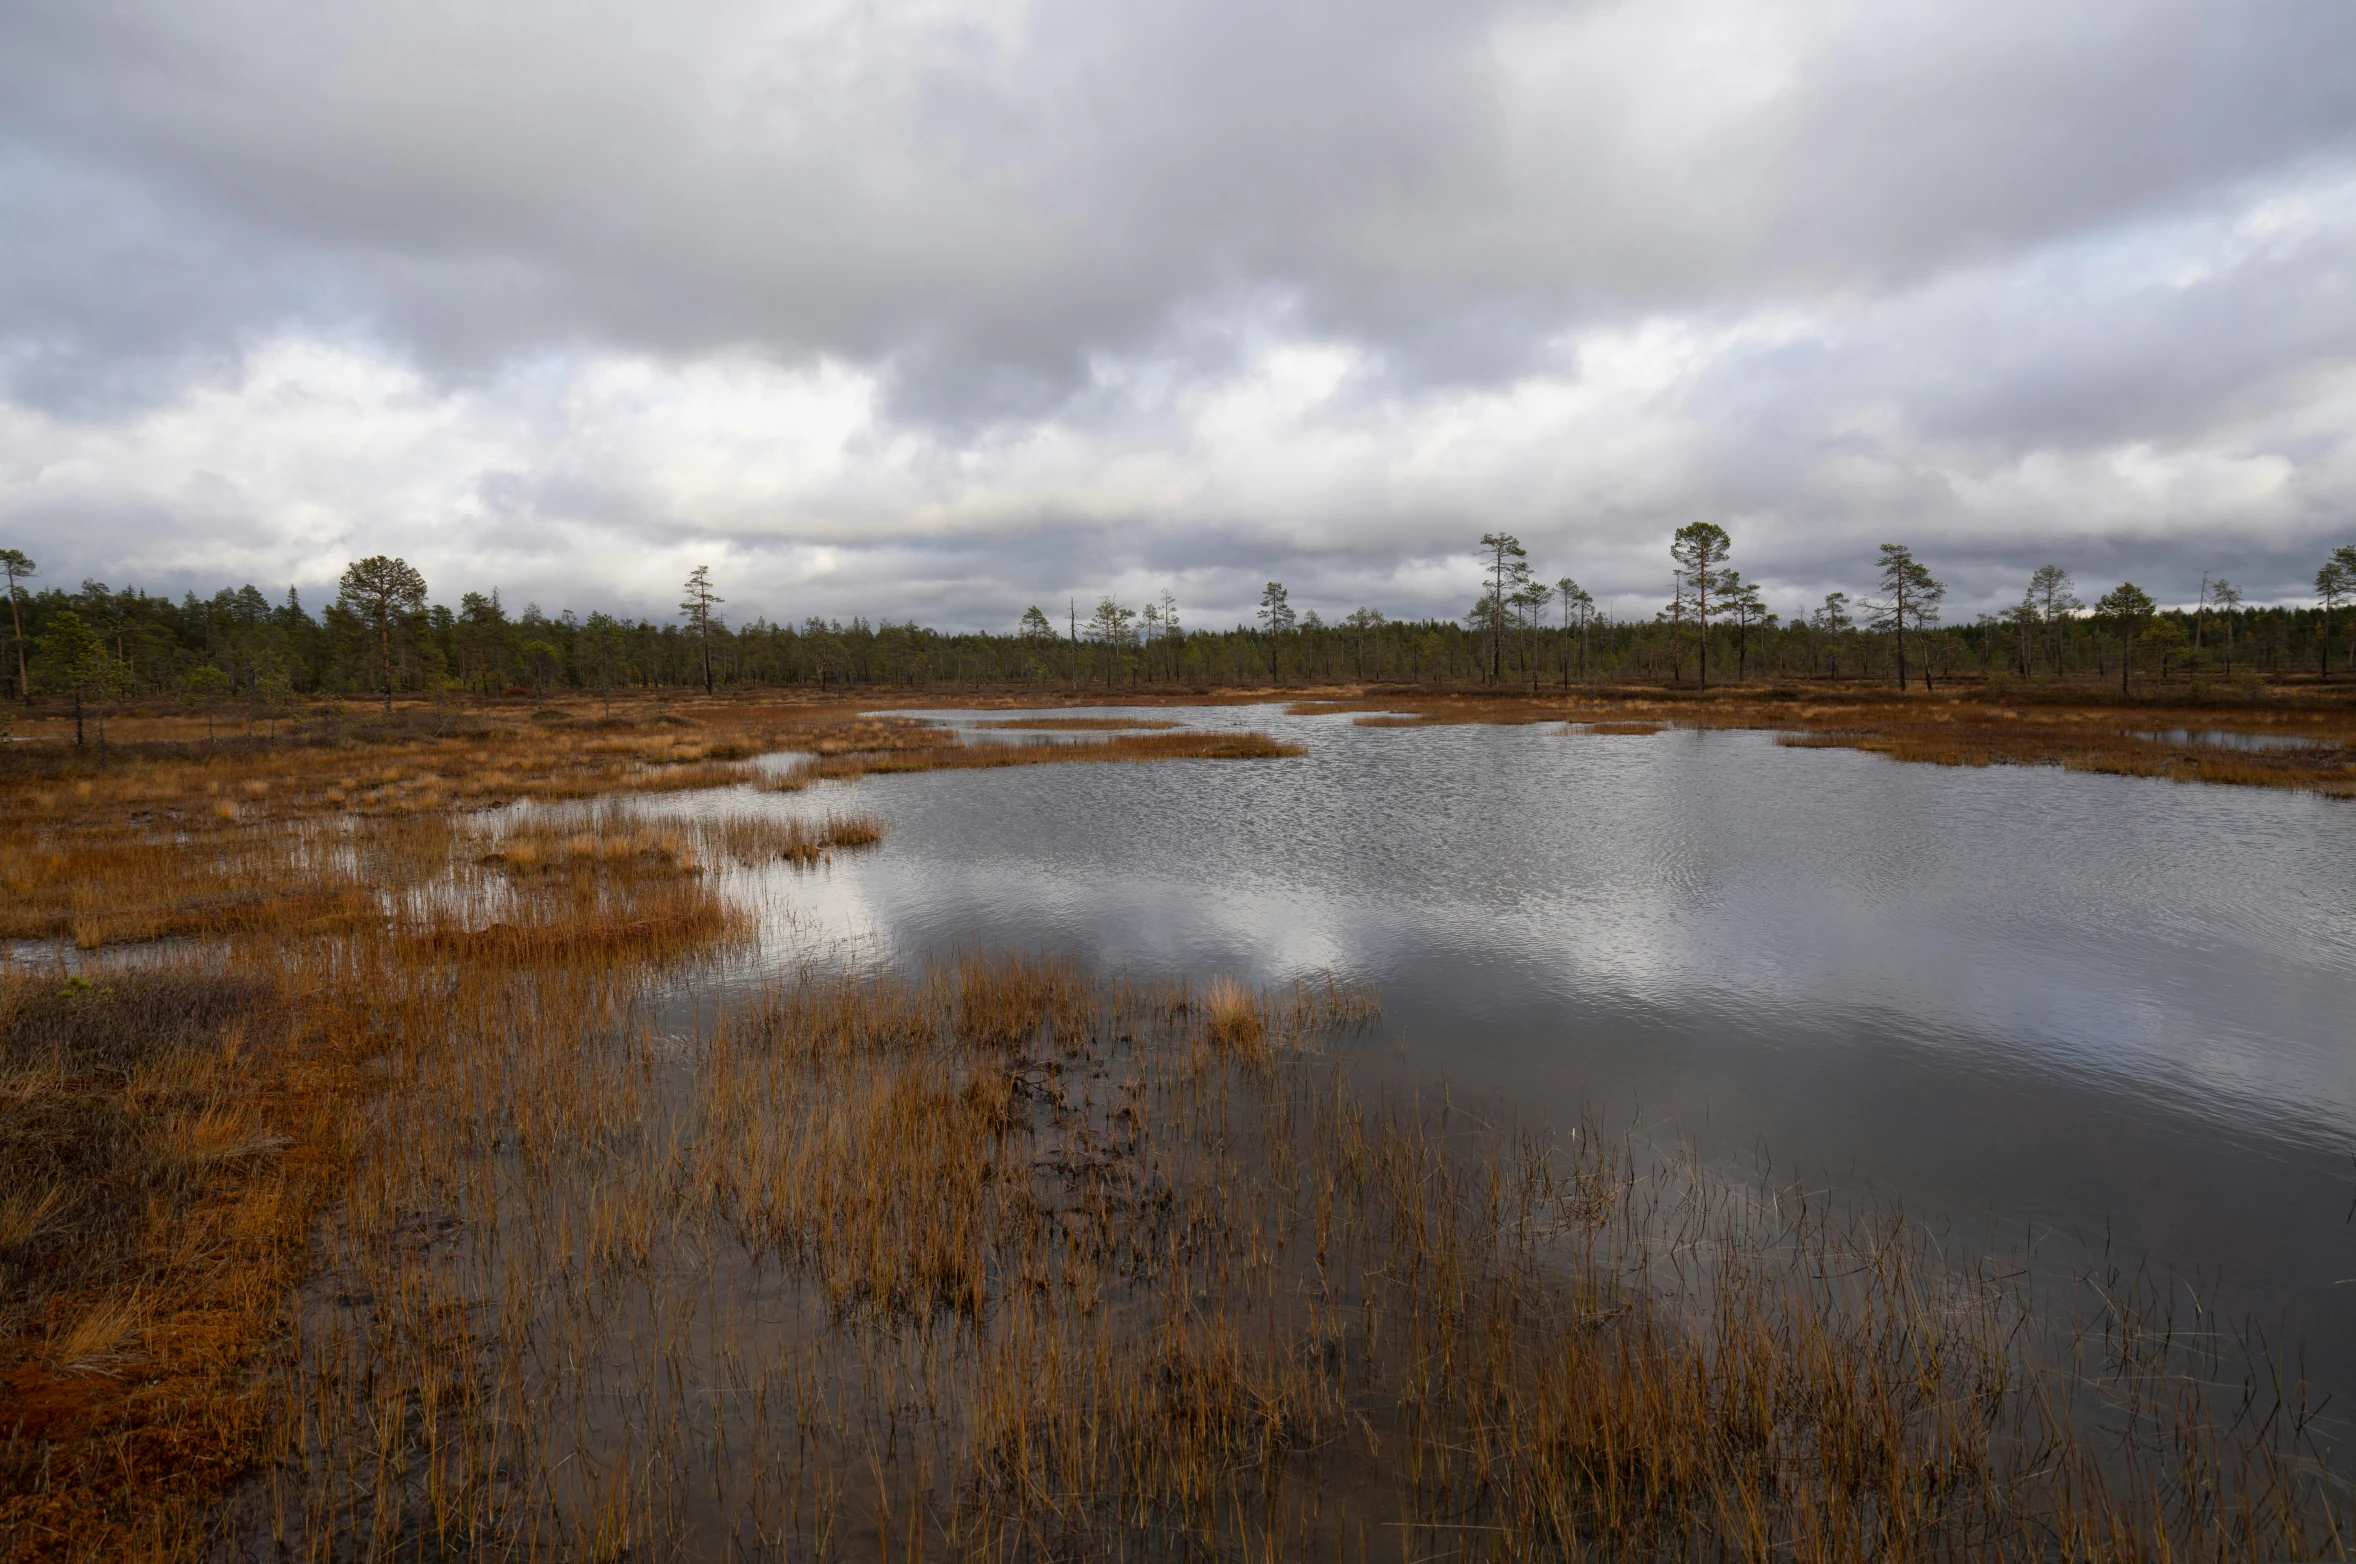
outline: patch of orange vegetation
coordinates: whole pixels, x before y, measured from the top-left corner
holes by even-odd
[[[636,898],[627,910],[591,911],[579,916],[496,922],[480,928],[446,925],[416,937],[420,948],[439,954],[509,963],[579,957],[607,960],[617,957],[662,958],[744,935],[748,924],[743,915],[700,887],[689,887],[660,898],[660,905],[649,906],[646,898]]]
[[[822,756],[813,770],[821,777],[852,778],[868,774],[955,769],[985,769],[1046,764],[1102,762],[1143,762],[1179,759],[1259,759],[1297,756],[1306,753],[1304,746],[1281,742],[1258,731],[1191,730],[1118,735],[1101,741],[1029,743],[935,744]]]
[[[0,969],[0,1436],[0,1558],[47,1561],[204,1553],[216,1502],[279,1437],[263,1367],[286,1343],[286,1303],[304,1273],[316,1219],[347,1185],[353,1118],[384,1078],[370,1065],[388,1044],[374,1006],[396,976],[510,969],[581,962],[626,968],[707,948],[742,931],[744,918],[703,881],[691,852],[589,853],[553,872],[490,855],[463,810],[520,797],[561,798],[739,782],[767,736],[664,724],[644,731],[380,733],[382,741],[96,754],[12,745],[0,768],[0,936],[70,941],[94,953],[74,979],[54,967]],[[500,914],[473,926],[404,893],[429,883],[482,884],[498,879]],[[199,943],[174,955],[110,962],[110,949],[176,935]],[[191,1003],[233,989],[236,1015],[191,1028]],[[845,844],[874,838],[872,822],[835,831]]]
[[[273,1047],[246,1050],[233,1066],[240,1113],[279,1132],[268,1151],[207,1166],[186,1203],[151,1205],[130,1241],[129,1277],[116,1270],[79,1278],[0,1338],[0,1406],[10,1454],[0,1493],[0,1532],[9,1558],[37,1561],[185,1554],[202,1547],[211,1502],[252,1466],[268,1413],[266,1392],[254,1372],[258,1351],[279,1331],[284,1300],[303,1272],[311,1224],[346,1172],[335,1110],[358,1092],[356,1034],[337,1023],[338,1004],[316,995]],[[80,1361],[65,1361],[57,1345],[93,1312],[122,1310],[121,1333]]]

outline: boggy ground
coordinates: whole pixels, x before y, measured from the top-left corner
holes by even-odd
[[[2074,1558],[2345,1556],[2347,1499],[2293,1381],[2153,1293],[2108,1276],[2084,1294],[1953,1261],[1891,1217],[1719,1185],[1582,1133],[1544,1139],[1354,1092],[1327,1039],[1366,1020],[1376,996],[1314,987],[1270,993],[1087,973],[1042,954],[982,952],[927,971],[806,969],[729,981],[755,933],[739,865],[819,866],[878,837],[859,813],[664,812],[667,790],[808,788],[812,778],[966,764],[938,729],[833,705],[724,702],[565,715],[331,712],[268,745],[139,733],[105,757],[12,745],[0,761],[0,871],[22,948],[0,985],[0,1544],[10,1557],[1251,1557]],[[1283,749],[1212,734],[1206,747],[1047,745],[1024,760],[1281,758]]]
[[[862,720],[848,705],[676,704],[534,713],[326,707],[246,736],[168,713],[113,718],[107,748],[35,741],[0,746],[0,1046],[0,1555],[41,1559],[187,1553],[207,1535],[222,1488],[255,1463],[274,1403],[254,1376],[309,1260],[317,1217],[345,1191],[366,1107],[385,1092],[391,995],[424,982],[430,1034],[471,979],[508,989],[545,967],[596,969],[629,993],[666,965],[746,941],[748,910],[719,888],[731,866],[779,861],[809,868],[876,841],[880,828],[864,816],[663,818],[621,809],[621,800],[721,786],[799,790],[815,772],[916,746],[954,764],[935,728]],[[1221,737],[1140,757],[1079,744],[1042,759],[1129,759],[1262,751]],[[802,755],[784,768],[752,761],[778,749]]]

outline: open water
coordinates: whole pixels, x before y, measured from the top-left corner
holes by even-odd
[[[1898,1202],[1916,1218],[2066,1270],[2103,1257],[2180,1275],[2229,1311],[2305,1344],[2311,1382],[2356,1407],[2356,805],[2297,794],[2024,768],[1942,769],[1841,750],[1779,747],[1768,733],[1671,731],[1649,737],[1567,734],[1561,726],[1371,728],[1263,707],[1150,712],[1198,726],[1259,728],[1310,746],[1304,759],[1032,767],[890,776],[703,805],[814,812],[855,807],[887,822],[885,843],[813,875],[780,875],[767,950],[830,947],[885,960],[973,945],[1060,949],[1132,972],[1230,973],[1261,983],[1321,972],[1381,985],[1385,1022],[1355,1047],[1367,1077],[1562,1126],[1586,1117],[1735,1170]]]

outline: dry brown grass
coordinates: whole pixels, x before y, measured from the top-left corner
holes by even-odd
[[[0,842],[0,939],[67,938],[83,948],[180,936],[207,936],[262,932],[315,933],[353,925],[373,914],[371,899],[351,875],[329,871],[305,884],[287,884],[285,844],[266,842],[267,829],[237,830],[225,825],[175,839],[149,830],[90,831],[71,844],[19,834]]]
[[[435,954],[513,963],[567,959],[599,963],[654,961],[702,951],[720,942],[744,938],[748,928],[744,915],[702,884],[683,884],[618,895],[602,885],[579,889],[566,898],[536,898],[528,908],[484,924],[462,914],[437,920],[413,936],[414,948]]]
[[[816,764],[815,775],[845,780],[867,775],[953,769],[984,769],[1045,764],[1105,762],[1131,763],[1187,759],[1250,760],[1296,756],[1306,752],[1302,746],[1281,742],[1256,731],[1181,731],[1118,736],[1094,742],[1003,743],[963,744],[950,735],[950,742],[827,755]]]
[[[726,754],[750,743],[663,731],[627,742],[520,731],[423,736],[394,728],[374,742],[78,755],[13,748],[0,781],[0,873],[8,937],[57,939],[97,952],[177,937],[192,944],[72,973],[48,960],[0,974],[0,1282],[0,1371],[7,1442],[0,1464],[0,1556],[75,1559],[200,1548],[211,1503],[257,1458],[271,1402],[252,1372],[304,1267],[312,1221],[344,1177],[354,1118],[381,1086],[381,1002],[398,984],[466,970],[511,974],[609,966],[642,973],[740,937],[746,917],[697,874],[701,836],[549,834],[538,820],[485,841],[465,812],[473,805],[651,791],[736,778]],[[779,824],[764,839],[781,856],[817,854],[874,837],[871,820]]]
[[[2217,713],[2123,713],[2098,709],[2028,716],[2001,708],[1995,711],[1899,712],[1875,721],[1846,720],[1779,733],[1778,742],[1789,746],[1857,748],[1904,761],[1955,766],[2046,765],[2107,774],[2156,777],[2183,782],[2290,788],[2341,798],[2356,797],[2356,747],[2341,748],[2337,729],[2326,720],[2285,723],[2260,717],[2219,720]],[[2323,740],[2316,748],[2245,752],[2142,735],[2182,728],[2195,732],[2210,729]]]
[[[204,1535],[207,1506],[251,1462],[269,1410],[249,1367],[302,1270],[311,1219],[333,1186],[343,1147],[317,1111],[323,1081],[349,1082],[350,1040],[327,1015],[275,984],[184,968],[111,973],[89,983],[15,972],[0,980],[0,1058],[9,1101],[0,1118],[0,1175],[15,1192],[0,1248],[0,1414],[7,1421],[0,1468],[0,1550],[15,1558],[87,1558],[191,1550]]]
[[[939,724],[906,717],[863,715],[841,720],[820,723],[799,730],[792,737],[792,747],[823,759],[850,754],[898,753],[956,746],[962,742],[955,731]]]

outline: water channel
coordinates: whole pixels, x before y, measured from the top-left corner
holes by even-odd
[[[1266,731],[1309,746],[1297,760],[1029,767],[874,777],[791,795],[731,793],[649,806],[871,812],[887,824],[884,845],[811,876],[778,871],[763,948],[774,962],[817,947],[887,961],[975,946],[1060,950],[1129,972],[1231,973],[1261,983],[1321,972],[1381,985],[1386,1017],[1355,1049],[1363,1075],[1559,1126],[1587,1117],[1656,1145],[1688,1144],[1714,1165],[1900,1202],[1915,1217],[2064,1268],[2103,1254],[2194,1279],[2231,1313],[2305,1341],[2310,1383],[2356,1407],[2356,807],[2295,793],[2033,769],[1911,766],[1855,751],[1779,747],[1768,733],[1674,730],[1651,736],[1568,734],[1561,725],[1374,727],[1250,706],[1128,714]]]

